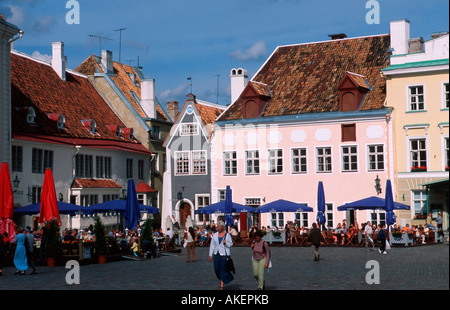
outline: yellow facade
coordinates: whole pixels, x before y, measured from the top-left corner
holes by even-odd
[[[448,208],[449,200],[448,179],[449,153],[448,149],[449,127],[448,91],[449,87],[448,34],[438,39],[448,53],[433,53],[442,57],[429,57],[426,52],[391,56],[391,66],[382,71],[387,81],[387,101],[386,105],[393,108],[393,142],[394,169],[396,201],[410,205],[412,210],[399,212],[397,222],[401,226],[408,224],[412,225],[425,223],[425,219],[417,219],[431,213],[434,221],[440,212],[444,220],[444,229],[448,228]],[[425,49],[432,44],[425,44]]]

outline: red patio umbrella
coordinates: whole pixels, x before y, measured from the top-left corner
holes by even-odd
[[[2,235],[5,231],[8,235],[10,242],[14,241],[16,233],[16,225],[12,220],[14,213],[14,201],[12,188],[11,181],[8,164],[6,162],[2,162],[0,169],[0,232]]]
[[[43,188],[42,186],[41,203],[40,212],[39,223],[43,223],[55,219],[58,221],[58,225],[61,226],[61,222],[59,212],[56,195],[56,193],[52,171],[51,169],[46,169],[44,179]]]

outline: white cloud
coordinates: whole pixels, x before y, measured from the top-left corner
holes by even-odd
[[[56,24],[56,19],[55,17],[51,15],[48,15],[41,18],[34,23],[32,28],[34,32],[39,33],[44,33],[49,32],[52,27]]]
[[[158,95],[158,97],[162,102],[164,101],[168,101],[176,99],[178,97],[187,95],[188,91],[189,91],[188,86],[188,85],[184,83],[173,89],[168,89],[162,92]]]
[[[264,41],[259,41],[254,44],[254,45],[247,49],[248,50],[243,51],[239,49],[233,52],[229,53],[229,57],[241,61],[246,61],[257,60],[266,55],[267,54],[267,50],[266,45]]]
[[[8,5],[6,6],[9,7],[11,15],[13,16],[7,17],[7,21],[15,25],[20,25],[24,23],[26,15],[24,10],[16,6],[10,5]]]
[[[47,54],[42,54],[38,51],[34,51],[31,56],[35,58],[46,62],[51,63],[53,57]]]

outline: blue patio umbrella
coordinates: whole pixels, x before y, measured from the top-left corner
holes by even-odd
[[[225,200],[200,208],[193,213],[197,214],[225,214]],[[243,213],[250,212],[252,208],[233,202],[232,203],[232,213]]]
[[[278,200],[267,204],[266,204],[252,210],[252,212],[257,213],[267,213],[288,212],[313,212],[313,208],[309,207],[305,205],[285,200],[281,199]]]
[[[385,198],[386,222],[387,226],[390,226],[396,223],[396,216],[393,211],[394,211],[394,203],[392,190],[391,181],[389,180],[388,179],[386,183]]]
[[[93,210],[88,207],[85,207],[59,201],[57,203],[59,212],[60,214],[64,214],[75,215],[76,213],[89,214],[94,214]],[[37,203],[18,208],[17,208],[13,211],[18,214],[31,215],[40,213],[40,207],[41,203],[39,202]]]
[[[225,222],[226,226],[232,226],[233,224],[233,215],[232,217],[233,209],[233,205],[231,191],[230,186],[227,186],[226,188],[225,203]]]
[[[325,198],[323,185],[322,181],[319,181],[318,185],[317,204],[318,209],[317,216],[317,221],[319,225],[318,226],[324,225],[326,220],[325,219]]]
[[[376,196],[372,196],[367,198],[362,199],[339,206],[337,208],[338,211],[357,210],[385,210],[386,204],[385,199]],[[394,201],[394,208],[395,210],[399,209],[404,210],[410,210],[410,206],[400,203]]]
[[[124,217],[126,221],[124,226],[129,229],[135,229],[141,218],[140,209],[135,186],[134,181],[130,178],[127,185],[127,196]]]

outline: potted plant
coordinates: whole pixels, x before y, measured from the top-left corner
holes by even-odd
[[[107,253],[107,240],[106,236],[105,227],[102,222],[99,216],[96,216],[94,220],[94,224],[93,231],[95,240],[94,241],[94,246],[96,254],[98,258],[98,263],[101,264],[105,264],[107,259],[106,255]]]
[[[56,266],[56,259],[61,255],[62,251],[62,246],[59,232],[60,230],[57,219],[54,219],[47,222],[45,227],[43,229],[44,240],[44,244],[43,244],[45,256],[47,259],[47,264],[50,268]]]
[[[401,239],[403,234],[402,232],[396,231],[397,232],[393,232],[392,235],[393,237],[397,239]]]
[[[141,242],[142,240],[142,249],[145,251],[150,251],[155,247],[154,242],[153,236],[152,219],[148,218],[144,223],[142,229]]]
[[[414,166],[412,167],[411,168],[411,172],[425,172],[427,171],[427,167],[423,166]]]

